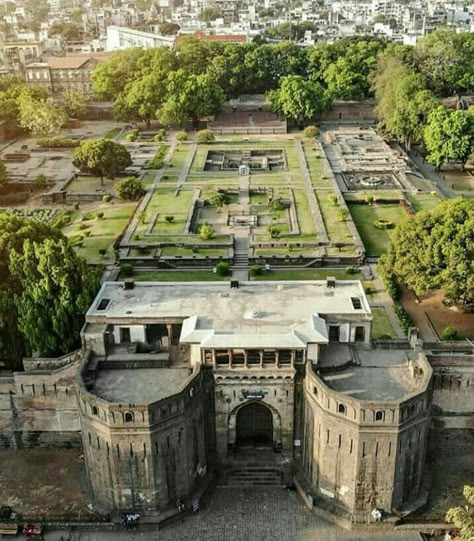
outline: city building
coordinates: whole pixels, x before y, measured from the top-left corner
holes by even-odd
[[[163,36],[149,32],[124,27],[114,26],[107,26],[106,51],[113,51],[135,47],[144,48],[153,48],[161,46],[172,47],[174,43],[174,36]]]
[[[61,57],[53,56],[49,57],[46,62],[34,62],[26,66],[26,80],[28,84],[45,88],[49,94],[53,96],[61,94],[69,90],[74,90],[81,91],[88,95],[92,94],[92,83],[91,76],[94,69],[98,64],[105,61],[107,57],[107,53],[95,53],[93,54],[77,55],[65,56]]]

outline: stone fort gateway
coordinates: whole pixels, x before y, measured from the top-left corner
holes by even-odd
[[[414,334],[404,343],[370,344],[372,312],[360,281],[327,279],[318,281],[282,282],[214,282],[170,283],[125,281],[104,283],[86,316],[81,350],[57,359],[24,359],[24,371],[2,380],[0,390],[0,446],[15,449],[33,447],[82,447],[90,494],[97,509],[112,512],[127,509],[155,512],[173,505],[179,499],[191,501],[204,485],[215,484],[295,484],[308,505],[317,507],[350,525],[371,522],[373,509],[382,510],[385,521],[398,520],[426,502],[427,492],[422,480],[429,439],[436,438],[436,427],[466,428],[470,377],[461,350],[455,357],[419,340]]]

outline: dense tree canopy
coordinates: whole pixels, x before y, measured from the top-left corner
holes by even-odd
[[[317,82],[305,79],[304,77],[295,75],[290,75],[282,78],[278,89],[270,92],[269,95],[273,111],[284,114],[287,118],[295,120],[302,119],[309,120],[314,118],[316,114],[327,109],[331,101],[321,85]]]
[[[447,109],[441,106],[430,112],[427,124],[424,130],[424,140],[426,148],[429,151],[428,160],[438,168],[446,164],[451,161],[460,161],[463,166],[474,148],[474,113],[467,111],[459,111]]]
[[[77,255],[69,245],[67,239],[55,228],[33,220],[23,220],[10,213],[0,213],[0,359],[6,362],[9,367],[16,369],[20,368],[22,356],[37,353],[41,355],[56,355],[65,353],[77,345],[85,311],[92,300],[99,283],[99,278],[96,272],[87,266],[85,261]]]
[[[424,211],[408,217],[398,224],[393,235],[390,249],[385,262],[386,267],[404,284],[420,296],[432,289],[442,289],[446,297],[465,305],[474,303],[474,200],[465,200],[457,199],[443,202],[430,212]]]
[[[35,136],[46,136],[52,133],[59,131],[67,121],[67,115],[63,108],[57,106],[49,99],[34,99],[29,92],[22,92],[18,99],[18,124],[24,129],[28,131]]]
[[[131,155],[124,146],[108,139],[103,138],[94,140],[87,140],[83,142],[75,150],[73,156],[73,164],[82,171],[100,176],[102,183],[104,176],[112,178],[121,172],[132,164]]]
[[[193,121],[194,125],[197,125],[198,120],[203,117],[214,113],[220,110],[224,100],[224,94],[221,88],[206,74],[197,75],[188,73],[185,70],[181,69],[169,74],[167,84],[167,98],[158,113],[159,120],[165,124],[179,124],[184,122],[190,117]]]
[[[411,143],[421,141],[426,120],[429,114],[438,103],[431,92],[427,90],[422,76],[413,72],[398,59],[392,56],[381,58],[374,80],[374,88],[377,101],[377,112],[382,130],[389,135],[410,149]]]

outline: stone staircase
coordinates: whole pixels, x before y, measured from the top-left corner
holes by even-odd
[[[233,456],[229,456],[221,475],[219,484],[230,487],[274,486],[279,486],[284,485],[287,479],[289,471],[288,461],[285,461],[282,454],[274,453],[273,449],[265,448],[248,448],[244,447],[237,450]]]
[[[233,467],[229,473],[227,479],[227,486],[232,487],[246,487],[257,486],[280,485],[282,484],[282,472],[273,466],[265,466],[256,464],[254,465],[250,465],[238,467]]]

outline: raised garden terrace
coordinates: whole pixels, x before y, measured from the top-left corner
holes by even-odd
[[[334,211],[325,204],[330,194],[343,201],[336,183],[325,180],[325,170],[311,152],[322,152],[319,147],[292,136],[266,136],[268,137],[222,139],[210,144],[198,144],[191,142],[176,143],[163,163],[163,167],[136,212],[121,243],[120,260],[134,265],[173,269],[188,267],[210,268],[220,261],[227,261],[232,264],[239,244],[239,257],[251,264],[314,266],[323,264],[325,257],[340,260],[342,264],[356,264],[363,255],[356,241],[357,232],[346,223],[350,216],[338,221],[329,215]],[[211,230],[209,235],[201,234],[204,229]]]

